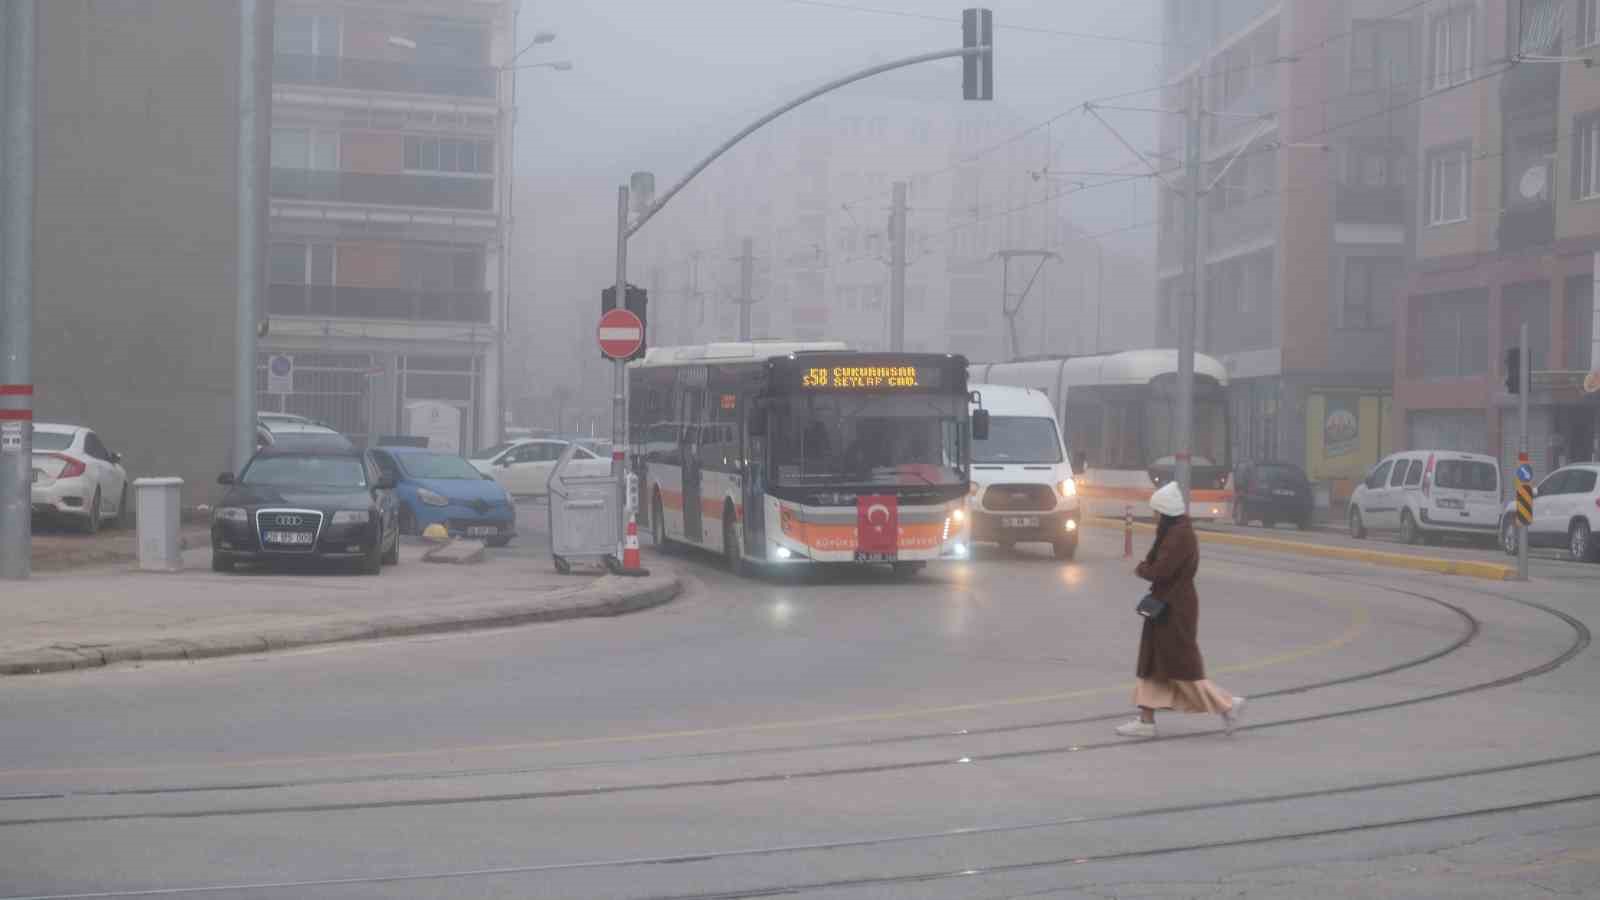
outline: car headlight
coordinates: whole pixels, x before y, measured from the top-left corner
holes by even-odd
[[[232,507],[221,507],[216,510],[214,516],[216,521],[244,524],[248,524],[248,514],[244,509]]]
[[[1057,486],[1060,494],[1063,498],[1071,498],[1077,496],[1077,489],[1074,478],[1069,477],[1063,481]]]
[[[367,510],[342,510],[334,513],[332,520],[332,525],[359,524],[365,524],[371,521],[371,513]]]
[[[444,507],[449,505],[449,500],[441,495],[425,488],[419,488],[418,493],[418,500],[424,504],[435,507]]]

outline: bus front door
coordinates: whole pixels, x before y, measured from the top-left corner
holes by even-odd
[[[757,558],[765,558],[765,505],[764,501],[765,485],[765,439],[761,437],[750,437],[746,464],[742,473],[743,533],[744,546],[748,554]]]
[[[704,542],[703,525],[701,443],[701,427],[691,426],[688,431],[689,438],[684,449],[684,457],[682,469],[682,489],[684,532],[686,541],[697,544]]]

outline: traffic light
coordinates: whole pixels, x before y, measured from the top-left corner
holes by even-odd
[[[963,96],[965,100],[993,100],[993,35],[992,12],[987,9],[974,8],[963,10],[963,49],[987,48],[981,52],[963,57]]]
[[[1506,350],[1505,355],[1505,385],[1508,393],[1515,395],[1521,393],[1521,348],[1513,347]]]
[[[628,284],[626,288],[625,304],[627,310],[635,314],[644,328],[645,336],[649,334],[647,313],[648,295],[645,289]],[[602,290],[602,304],[601,315],[615,308],[615,286],[610,286]],[[631,360],[643,358],[647,349],[647,341],[643,341],[635,355],[628,358]]]

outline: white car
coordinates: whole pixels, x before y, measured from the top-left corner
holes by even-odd
[[[109,450],[94,431],[78,426],[40,423],[33,427],[31,501],[33,514],[75,520],[83,531],[95,534],[106,520],[121,524],[126,512],[129,496],[127,476],[118,454]]]
[[[1581,562],[1600,561],[1600,549],[1594,534],[1600,530],[1600,463],[1589,462],[1571,465],[1554,471],[1536,486],[1533,504],[1533,518],[1528,528],[1529,548],[1564,548],[1570,559]],[[1502,545],[1508,554],[1516,555],[1517,544],[1514,526],[1515,496],[1505,506],[1500,526]]]
[[[1445,535],[1493,538],[1499,529],[1502,505],[1498,464],[1492,456],[1443,450],[1419,450],[1395,453],[1378,464],[1352,494],[1347,515],[1351,535],[1359,540],[1371,532],[1397,532],[1404,543],[1434,542]]]
[[[547,493],[547,485],[556,463],[569,446],[569,441],[554,439],[525,439],[497,445],[478,452],[469,461],[475,468],[491,477],[513,495],[541,496]],[[571,470],[573,474],[604,475],[610,471],[610,461],[580,445],[576,449]]]

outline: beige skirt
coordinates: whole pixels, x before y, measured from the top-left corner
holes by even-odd
[[[1221,714],[1231,710],[1235,702],[1234,697],[1207,679],[1196,681],[1159,680],[1141,678],[1136,681],[1134,700],[1136,706],[1152,709],[1169,709],[1180,712]]]

